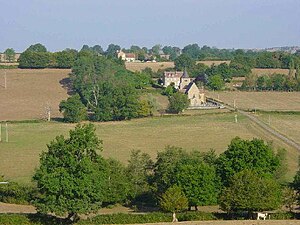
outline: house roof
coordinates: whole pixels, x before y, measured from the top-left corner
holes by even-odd
[[[190,82],[185,88],[185,93],[186,95],[192,86],[193,86],[194,82]]]
[[[186,69],[185,70],[183,73],[182,78],[189,78],[189,76]]]
[[[183,72],[174,71],[176,72],[172,71],[165,71],[164,73],[164,77],[169,78],[181,78],[183,74]]]
[[[127,58],[135,58],[135,54],[133,53],[126,53],[125,56]]]

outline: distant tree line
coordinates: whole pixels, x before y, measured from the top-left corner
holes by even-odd
[[[300,64],[300,56],[299,52],[292,54],[278,51],[276,52],[256,51],[236,49],[224,49],[212,48],[205,45],[201,47],[197,44],[189,44],[182,49],[175,46],[163,46],[159,44],[154,45],[152,48],[142,47],[133,44],[129,49],[123,48],[116,44],[110,44],[104,52],[103,48],[100,45],[90,46],[84,44],[80,51],[89,51],[99,55],[103,55],[115,59],[117,51],[121,50],[127,53],[133,53],[136,55],[136,59],[140,61],[154,60],[159,61],[173,61],[182,54],[184,54],[196,61],[201,60],[228,60],[236,62],[231,67],[238,69],[242,64],[242,67],[259,68],[289,68],[292,61],[296,65]],[[20,68],[43,68],[47,67],[52,68],[71,68],[74,63],[74,59],[78,53],[78,51],[74,49],[66,49],[62,51],[52,53],[47,51],[46,47],[39,43],[38,44],[32,45],[23,52],[20,62]],[[8,58],[12,58],[12,49],[7,49],[5,53]],[[39,62],[39,56],[42,57]]]

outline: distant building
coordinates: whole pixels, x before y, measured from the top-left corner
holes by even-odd
[[[172,84],[173,83],[175,88],[179,90],[181,92],[187,95],[189,100],[190,100],[190,108],[195,108],[203,106],[206,102],[206,98],[203,89],[201,92],[195,83],[194,78],[190,78],[186,70],[184,72],[178,71],[168,72],[166,71],[163,76],[163,86],[166,87]]]
[[[160,54],[160,56],[159,54],[160,58],[168,60],[170,60],[170,55],[168,54]]]
[[[4,63],[8,63],[8,59],[7,61],[6,56],[4,53],[0,53],[0,62]],[[11,62],[17,62],[18,58],[19,60],[20,54],[21,53],[15,53],[15,57],[13,61]]]
[[[117,52],[117,57],[122,59],[123,61],[130,62],[134,62],[136,59],[136,55],[133,53],[125,53],[121,50]]]

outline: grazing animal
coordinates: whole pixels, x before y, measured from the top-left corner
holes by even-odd
[[[261,220],[266,220],[268,213],[262,213],[258,212],[257,215],[257,220],[263,219]]]

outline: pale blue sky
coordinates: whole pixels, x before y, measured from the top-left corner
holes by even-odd
[[[0,53],[10,46],[19,52],[25,50],[29,45],[39,42],[43,44],[51,51],[61,50],[68,47],[79,49],[84,44],[92,45],[99,44],[105,49],[109,43],[119,44],[123,47],[129,47],[133,44],[150,47],[156,44],[169,45],[182,47],[190,43],[197,43],[201,46],[206,45],[222,48],[261,48],[277,46],[289,46],[300,45],[300,0],[143,0],[16,0],[0,0],[0,22],[1,26],[0,33]]]

